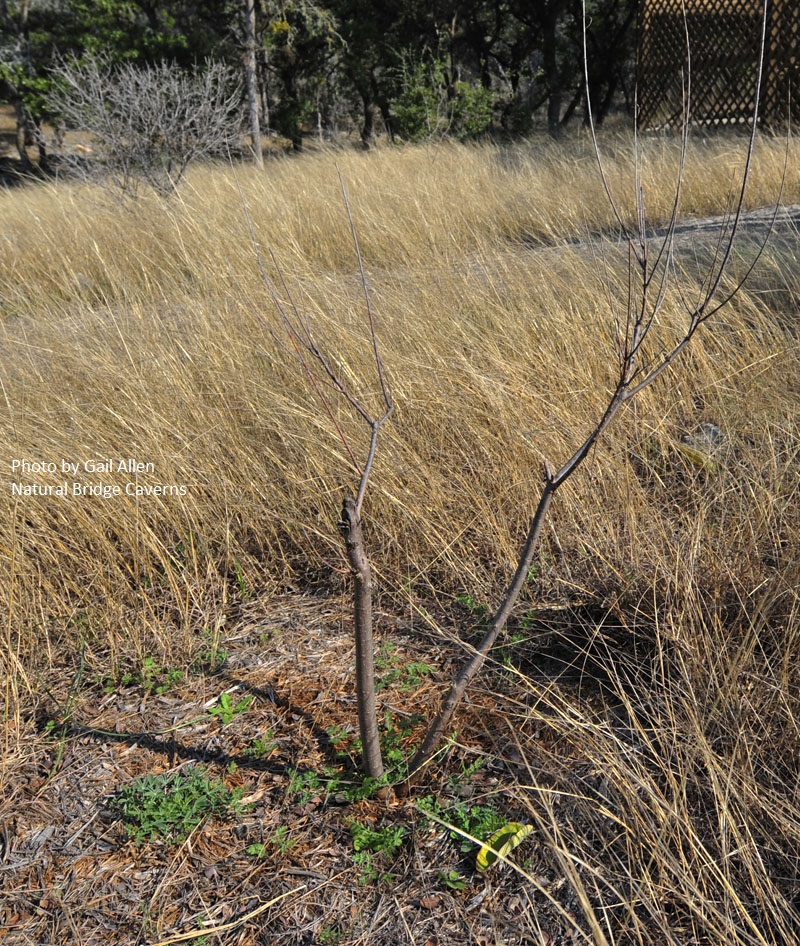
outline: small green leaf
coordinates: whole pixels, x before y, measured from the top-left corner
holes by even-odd
[[[495,833],[479,851],[476,858],[476,868],[480,871],[485,871],[495,863],[499,858],[507,855],[513,850],[528,836],[533,832],[533,826],[512,822],[507,824]]]

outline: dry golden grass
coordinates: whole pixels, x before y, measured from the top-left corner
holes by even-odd
[[[123,203],[99,188],[61,184],[0,195],[0,365],[4,504],[0,513],[0,594],[3,604],[8,759],[40,677],[72,663],[83,639],[89,668],[98,675],[156,654],[161,664],[188,665],[202,630],[237,612],[242,596],[340,584],[344,566],[336,525],[341,496],[354,482],[340,441],[291,356],[254,260],[238,190],[241,186],[262,250],[271,249],[316,335],[364,400],[378,399],[361,292],[334,162],[347,183],[397,410],[381,442],[364,513],[381,592],[403,607],[446,603],[461,593],[491,605],[508,578],[540,489],[542,462],[564,460],[596,422],[613,378],[611,299],[624,293],[624,259],[614,242],[575,243],[589,233],[613,230],[613,219],[586,141],[539,143],[509,149],[457,146],[318,155],[269,163],[265,171],[198,168],[176,200]],[[796,672],[800,656],[800,352],[797,342],[797,235],[763,259],[751,285],[714,319],[683,360],[624,413],[558,500],[527,596],[528,629],[565,612],[577,628],[565,646],[598,686],[559,684],[536,675],[537,647],[520,644],[516,674],[494,712],[518,746],[519,778],[507,791],[536,826],[574,894],[571,907],[594,943],[789,943],[798,930],[800,700]],[[59,482],[63,477],[12,475],[11,460],[78,461],[129,456],[155,466],[140,482],[185,485],[186,495],[100,498],[12,497],[11,481]],[[743,141],[722,137],[692,145],[685,177],[684,211],[700,217],[722,212],[743,157]],[[642,182],[653,224],[668,217],[676,170],[674,142],[648,141]],[[783,174],[785,142],[759,143],[748,206],[774,201]],[[718,424],[727,439],[712,467],[697,469],[676,446],[703,421]],[[606,141],[609,182],[627,214],[633,190],[630,141]],[[674,292],[664,305],[660,339],[680,331],[681,302]],[[800,202],[797,153],[792,145],[784,199]],[[358,445],[365,435],[341,404],[340,422]],[[692,248],[686,246],[684,291],[696,291]],[[80,477],[125,486],[129,475]],[[569,797],[569,827],[553,806]],[[575,783],[575,759],[582,759],[585,780]]]

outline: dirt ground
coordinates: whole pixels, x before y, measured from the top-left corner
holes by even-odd
[[[507,819],[523,818],[514,801],[515,786],[535,761],[533,755],[522,764],[508,721],[509,697],[519,713],[519,698],[477,690],[460,715],[458,736],[415,796],[404,801],[348,800],[347,787],[355,784],[353,651],[346,601],[295,597],[269,602],[250,602],[224,638],[224,661],[218,669],[185,674],[171,685],[162,668],[150,679],[112,683],[62,675],[44,683],[36,706],[19,721],[18,752],[6,760],[7,777],[0,807],[0,943],[6,944],[164,944],[187,940],[228,944],[401,943],[453,946],[469,943],[566,944],[582,940],[578,906],[549,852],[531,837],[518,849],[529,880],[502,864],[483,874],[474,869],[477,848],[426,816],[418,802],[478,811],[487,805]],[[443,691],[460,655],[424,627],[384,615],[379,622],[379,672],[387,684],[378,697],[392,746],[406,754],[420,734],[421,716]],[[243,807],[234,817],[205,820],[182,841],[132,841],[113,802],[122,788],[142,776],[187,771],[195,765],[243,794]],[[360,859],[354,850],[353,822],[374,830],[401,828],[402,843],[391,858],[379,853]],[[227,721],[210,713],[224,692],[247,709]],[[534,741],[549,752],[546,732],[530,731]]]

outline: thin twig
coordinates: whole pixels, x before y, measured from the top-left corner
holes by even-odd
[[[368,317],[373,351],[384,402],[390,415],[393,407],[378,346],[377,336],[374,317],[357,234],[351,211],[348,197],[339,165],[337,163],[336,167],[355,250],[357,257],[366,310]]]
[[[227,923],[214,927],[206,927],[176,935],[152,945],[155,946],[170,946],[175,943],[184,942],[206,936],[215,936],[234,929],[264,913],[269,908],[287,897],[297,894],[307,889],[306,883],[301,885],[274,898],[260,905],[245,915]]]

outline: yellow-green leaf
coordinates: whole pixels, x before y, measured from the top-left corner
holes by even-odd
[[[682,442],[676,442],[675,445],[679,452],[690,461],[693,465],[699,469],[713,469],[716,463],[709,453],[693,446]]]
[[[476,866],[479,871],[485,871],[495,863],[499,858],[507,855],[513,850],[528,836],[533,832],[533,826],[514,822],[507,824],[493,835],[479,851],[476,858]]]

